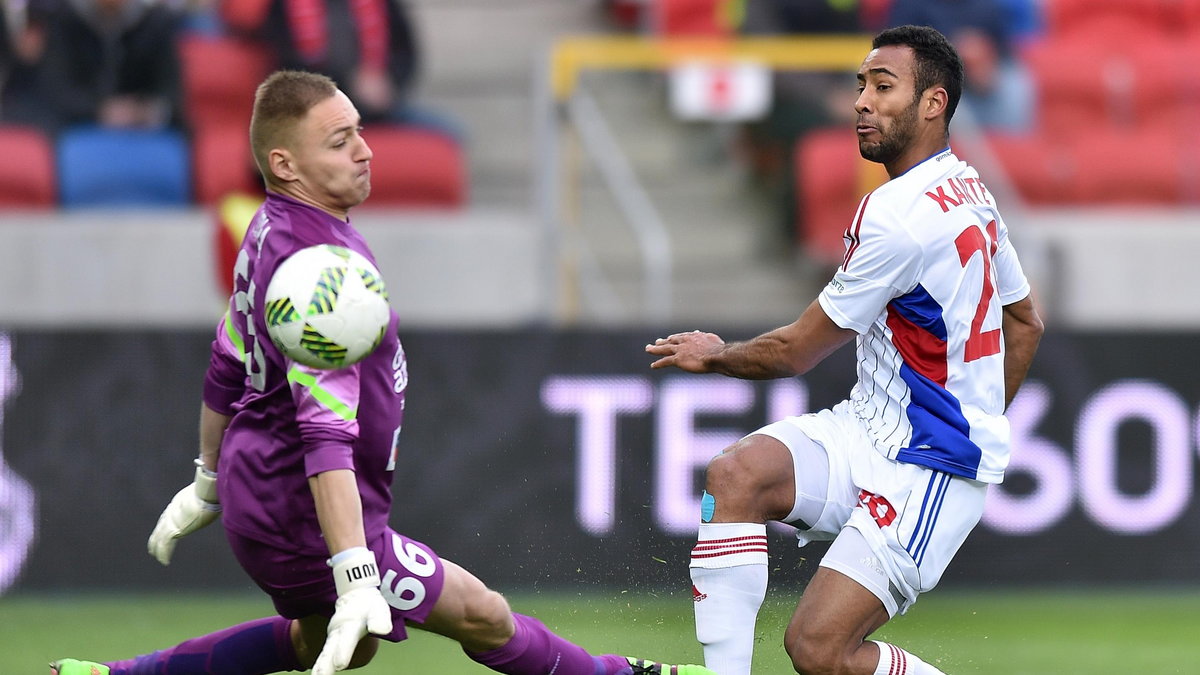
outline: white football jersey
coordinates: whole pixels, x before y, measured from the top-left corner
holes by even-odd
[[[858,379],[849,399],[878,451],[891,458],[990,483],[1000,483],[1009,459],[1009,428],[1004,413],[1005,398],[1002,306],[1024,299],[1031,291],[993,199],[975,171],[946,148],[865,196],[846,235],[847,248],[842,265],[819,296],[820,304],[835,324],[857,332]]]

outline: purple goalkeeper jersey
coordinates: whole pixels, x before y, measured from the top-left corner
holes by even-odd
[[[407,368],[394,310],[383,340],[377,349],[357,365],[335,370],[317,370],[292,362],[274,346],[267,334],[262,308],[267,285],[279,264],[296,251],[316,244],[335,244],[358,252],[375,262],[367,244],[351,224],[293,199],[271,193],[252,219],[234,268],[234,288],[228,311],[218,328],[205,381],[204,401],[211,409],[232,417],[221,444],[218,486],[225,528],[281,549],[328,556],[307,478],[334,469],[354,469],[362,503],[366,540],[377,538],[386,526],[391,504],[391,480],[404,406]]]

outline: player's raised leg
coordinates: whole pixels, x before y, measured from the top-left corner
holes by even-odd
[[[791,512],[795,498],[795,482],[792,456],[785,445],[773,438],[755,434],[738,441],[708,464],[697,543],[692,552],[690,570],[693,587],[697,638],[703,646],[706,666],[722,675],[747,675],[751,668],[756,617],[766,593],[768,570],[766,520],[782,520]]]
[[[646,673],[684,675],[711,675],[711,671],[699,666],[675,666],[610,654],[594,656],[583,648],[555,634],[535,618],[513,613],[504,597],[488,588],[473,575],[454,563],[444,560],[445,572],[443,589],[432,613],[419,627],[458,641],[471,659],[499,672],[514,675],[541,675],[552,672],[558,675],[632,675]]]
[[[292,621],[281,617],[269,617],[234,626],[211,634],[191,639],[173,647],[120,661],[104,663],[66,659],[52,663],[50,669],[51,675],[205,675],[209,673],[220,673],[224,675],[258,675],[301,670],[292,641]]]
[[[851,578],[828,567],[820,567],[807,587],[785,634],[785,647],[797,672],[802,674],[838,672],[854,675],[944,675],[940,670],[895,645],[865,639],[890,619],[889,613],[876,595]]]

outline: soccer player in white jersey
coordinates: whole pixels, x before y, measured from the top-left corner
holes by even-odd
[[[884,165],[891,180],[864,197],[846,233],[846,257],[830,282],[795,322],[744,342],[725,343],[716,334],[694,331],[658,339],[645,350],[657,358],[651,366],[753,379],[801,375],[852,338],[857,338],[858,380],[847,400],[827,410],[771,423],[735,443],[708,464],[698,539],[691,558],[697,634],[708,667],[721,675],[750,673],[755,620],[767,587],[766,520],[795,524],[801,545],[816,539],[834,540],[800,599],[783,641],[797,672],[866,675],[938,674],[942,671],[894,645],[868,640],[870,635],[936,585],[957,549],[980,519],[988,486],[1001,482],[1009,456],[1009,431],[1004,411],[1025,377],[1043,330],[1025,277],[993,197],[974,169],[957,158],[948,146],[949,124],[964,84],[961,59],[942,35],[929,27],[902,26],[879,33],[858,72],[857,134],[861,156]]]

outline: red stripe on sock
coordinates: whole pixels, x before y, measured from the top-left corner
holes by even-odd
[[[893,675],[904,675],[907,671],[906,655],[903,650],[893,645],[888,644],[892,654],[892,665],[890,671]]]
[[[760,553],[767,554],[768,550],[766,546],[749,546],[717,552],[707,553],[698,553],[694,552],[690,555],[692,559],[701,559],[735,555],[745,553]]]
[[[752,538],[722,543],[716,543],[704,542],[698,543],[693,547],[693,551],[708,551],[749,546],[767,546],[766,538]]]
[[[720,542],[699,542],[694,546],[694,550],[707,550],[748,545],[767,545],[766,537],[761,538],[744,538],[736,540],[727,540]]]

